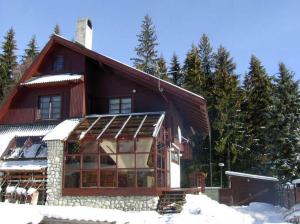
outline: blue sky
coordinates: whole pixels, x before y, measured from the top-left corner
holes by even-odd
[[[215,50],[221,45],[225,46],[230,52],[238,66],[236,72],[243,75],[248,69],[251,54],[255,54],[262,62],[269,74],[275,74],[278,69],[278,62],[283,62],[296,73],[296,79],[300,79],[300,0],[191,0],[187,1],[155,0],[150,1],[134,0],[112,0],[106,1],[86,0],[82,1],[76,0],[64,1],[60,0],[42,1],[31,0],[27,1],[0,0],[0,30],[1,42],[3,41],[3,37],[12,25],[15,29],[19,55],[23,53],[24,48],[34,33],[37,37],[38,43],[40,49],[44,46],[53,30],[54,24],[59,23],[63,36],[69,39],[74,37],[76,19],[83,17],[88,17],[92,20],[94,31],[93,49],[98,52],[109,56],[128,64],[132,64],[130,58],[136,56],[133,50],[137,43],[137,37],[143,16],[147,13],[151,16],[156,27],[159,45],[157,50],[169,61],[173,53],[177,52],[182,62],[192,43],[197,44],[201,35],[207,33]]]

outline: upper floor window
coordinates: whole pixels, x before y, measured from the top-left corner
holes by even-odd
[[[112,114],[120,114],[131,113],[132,109],[132,102],[131,98],[127,97],[128,98],[114,98],[109,100],[109,113]]]
[[[64,57],[61,55],[59,55],[54,58],[53,67],[53,71],[59,71],[63,70],[64,66]]]
[[[38,118],[41,119],[59,119],[61,116],[61,96],[40,96],[39,99],[39,111]]]

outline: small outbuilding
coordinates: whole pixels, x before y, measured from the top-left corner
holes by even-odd
[[[278,204],[278,197],[276,192],[279,182],[277,178],[266,176],[257,175],[228,171],[225,172],[229,179],[229,188],[220,189],[219,199],[220,203],[231,205],[247,205],[252,202],[261,202],[273,204],[275,205]]]

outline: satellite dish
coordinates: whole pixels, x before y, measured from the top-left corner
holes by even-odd
[[[178,125],[178,136],[179,142],[181,145],[182,141],[182,135],[180,127]]]

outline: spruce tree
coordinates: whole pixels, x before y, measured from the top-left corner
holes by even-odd
[[[27,48],[25,49],[25,53],[22,58],[22,63],[24,64],[26,61],[31,60],[31,61],[35,59],[35,58],[38,54],[39,53],[38,50],[36,38],[35,34],[30,40],[28,44],[27,43]]]
[[[178,86],[182,86],[184,80],[183,79],[183,75],[181,69],[181,67],[179,61],[178,56],[174,53],[171,59],[171,66],[170,64],[169,74],[171,78],[171,80],[174,84]]]
[[[275,79],[275,109],[273,113],[272,141],[273,143],[272,158],[274,171],[279,176],[282,181],[287,182],[299,177],[300,173],[299,161],[300,151],[300,134],[298,130],[300,126],[300,116],[299,112],[300,108],[300,99],[298,83],[293,80],[294,74],[288,70],[284,64],[280,62],[279,67],[279,75]]]
[[[184,64],[183,71],[184,69],[184,88],[185,88],[197,94],[202,94],[205,92],[204,83],[204,75],[201,69],[202,63],[199,54],[198,48],[194,45],[193,44],[191,49],[187,54]]]
[[[157,72],[154,74],[158,77],[164,80],[169,81],[167,68],[165,60],[162,55],[161,55],[158,60],[157,65]]]
[[[54,34],[58,35],[61,35],[61,30],[59,24],[56,24],[53,30],[53,32],[50,36],[50,39]]]
[[[270,157],[271,151],[271,140],[270,131],[272,124],[271,119],[274,107],[273,97],[272,97],[274,89],[270,78],[267,74],[264,67],[262,66],[260,61],[254,56],[251,57],[249,72],[245,75],[244,86],[246,100],[243,103],[242,107],[245,126],[245,143],[249,149],[247,153],[248,160],[245,163],[245,168],[250,172],[258,173],[266,175],[270,171],[271,165]]]
[[[137,57],[135,58],[130,58],[133,62],[134,67],[138,69],[148,73],[154,75],[157,67],[157,60],[158,62],[156,46],[158,45],[157,40],[156,32],[155,31],[155,27],[150,16],[146,14],[143,21],[141,26],[141,30],[140,34],[137,35],[138,39],[138,44],[134,49],[136,53]]]
[[[15,53],[16,49],[17,50],[15,38],[15,33],[13,29],[14,28],[10,28],[7,33],[2,44],[2,52],[0,55],[0,68],[1,66],[0,73],[0,98],[2,99],[6,90],[7,87],[10,83],[13,77],[12,76],[13,69],[17,66],[17,57]]]
[[[213,50],[210,43],[208,36],[205,34],[203,34],[200,39],[199,46],[198,44],[199,51],[199,55],[202,62],[201,69],[202,67],[202,70],[206,76],[210,76],[212,72],[213,64]]]
[[[226,169],[231,171],[231,164],[236,162],[242,151],[240,145],[241,137],[241,133],[240,131],[241,127],[240,123],[241,121],[237,114],[240,109],[242,95],[239,86],[238,76],[234,73],[236,66],[229,52],[224,47],[220,46],[214,58],[214,77],[213,81],[214,85],[212,89],[210,89],[212,98],[212,104],[210,107],[212,130],[213,148],[218,154],[214,157],[221,162],[226,162],[227,166]]]

